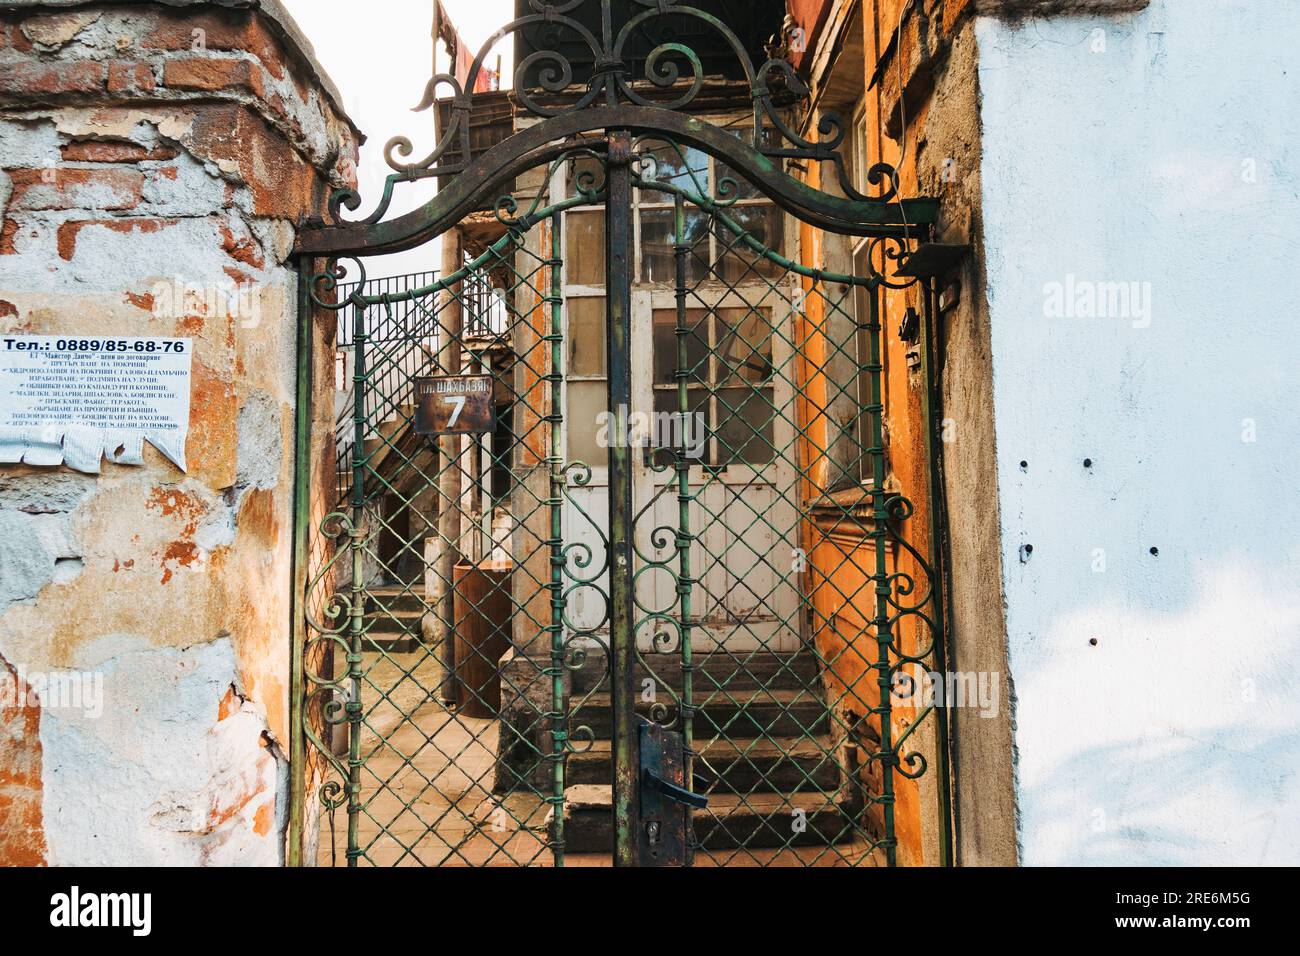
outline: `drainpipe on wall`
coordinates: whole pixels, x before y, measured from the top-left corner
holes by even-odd
[[[935,670],[944,675],[957,666],[949,648],[945,603],[948,587],[947,535],[948,527],[942,480],[942,428],[943,418],[942,395],[935,357],[942,352],[938,339],[941,317],[937,308],[935,280],[926,278],[923,285],[924,319],[922,333],[922,375],[925,387],[922,391],[922,413],[926,428],[926,466],[929,501],[929,527],[936,636],[933,658]],[[951,714],[950,701],[945,698],[937,715],[936,733],[939,764],[940,866],[957,865],[954,857],[955,795],[950,781],[954,780]]]

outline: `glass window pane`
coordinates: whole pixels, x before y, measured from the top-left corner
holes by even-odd
[[[571,297],[566,300],[567,306],[567,326],[566,335],[569,345],[567,365],[565,371],[567,376],[604,376],[606,367],[605,299],[601,297]]]
[[[726,388],[718,390],[716,413],[718,421],[716,432],[718,440],[716,453],[719,465],[739,462],[758,464],[769,462],[774,459],[774,420],[773,389]]]
[[[769,311],[764,309],[721,309],[718,314],[719,326],[718,347],[720,384],[746,384],[757,385],[769,382],[773,373],[773,334]]]
[[[654,385],[675,385],[677,380],[674,376],[677,366],[676,309],[658,309],[653,312]],[[684,337],[686,348],[686,370],[691,373],[691,381],[706,382],[708,377],[708,340],[707,311],[700,309],[687,309],[685,313],[685,326],[688,331]]]
[[[674,254],[675,234],[675,212],[671,209],[642,210],[641,214],[641,281],[675,284],[676,278]],[[684,238],[691,247],[686,259],[686,281],[691,284],[706,275],[709,255],[708,218],[701,211],[691,209],[684,213]]]
[[[638,146],[638,153],[643,157],[639,175],[642,180],[662,182],[702,194],[708,194],[708,159],[705,153],[692,147],[676,145],[663,141],[648,140]],[[642,202],[672,201],[670,195],[647,189],[640,198]]]
[[[598,286],[603,286],[606,279],[606,252],[604,214],[603,210],[571,212],[565,216],[566,242],[566,276],[568,284]]]
[[[719,199],[728,200],[734,198],[744,199],[761,197],[761,193],[746,176],[719,161],[715,163],[715,194]],[[736,126],[727,130],[749,146],[753,145],[753,126]],[[764,145],[774,145],[777,141],[776,131],[770,127],[764,130]],[[723,179],[731,179],[735,184],[735,189],[728,189]]]
[[[867,161],[868,157],[866,114],[858,118],[854,127],[852,162],[851,170],[854,186],[860,193],[867,194],[869,186],[867,182]]]
[[[673,464],[678,446],[683,450],[687,459],[693,464],[705,463],[708,459],[708,440],[710,432],[708,422],[709,394],[706,389],[694,388],[688,390],[688,413],[684,418],[679,411],[679,397],[676,389],[655,389],[654,396],[656,426],[652,433],[652,441],[657,449],[654,455],[654,463],[661,465]]]
[[[778,277],[784,273],[780,266],[751,249],[728,227],[719,222],[714,225],[718,241],[718,275],[723,282],[733,283]],[[732,206],[725,214],[758,242],[774,252],[782,254],[782,215],[776,207],[766,204]]]
[[[607,384],[603,381],[586,381],[582,382],[569,382],[566,386],[566,400],[564,415],[567,438],[567,457],[569,461],[580,461],[594,467],[608,467],[608,442],[613,436],[605,434],[602,428],[608,403]],[[605,439],[605,444],[601,443],[598,438]]]

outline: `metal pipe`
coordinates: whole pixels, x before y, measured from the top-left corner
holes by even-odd
[[[921,394],[922,418],[926,433],[925,451],[929,500],[928,505],[931,587],[935,636],[933,660],[935,670],[945,678],[944,688],[950,686],[946,679],[949,664],[946,645],[945,592],[946,561],[943,554],[946,527],[941,517],[942,495],[938,465],[941,451],[937,443],[942,419],[937,417],[938,399],[935,393],[936,384],[932,375],[934,352],[934,325],[935,321],[933,281],[928,279],[922,283],[923,314],[921,372],[924,387]],[[940,866],[951,866],[953,846],[949,738],[949,722],[952,714],[951,702],[945,699],[937,714],[936,743],[939,767]]]
[[[927,388],[933,395],[932,423],[929,434],[933,471],[931,487],[931,500],[938,537],[933,547],[938,564],[937,589],[942,600],[952,593],[950,542],[943,445],[941,438],[944,416],[942,384],[945,354],[938,288],[932,284],[929,289],[930,305],[927,321],[926,357],[931,369],[927,376]],[[949,845],[949,865],[960,866],[961,844],[960,796],[958,788],[958,726],[954,713],[948,722],[942,771],[945,776],[945,791],[949,797],[946,838]],[[955,673],[958,667],[955,643],[951,639],[951,625],[946,610],[940,621],[945,666]]]

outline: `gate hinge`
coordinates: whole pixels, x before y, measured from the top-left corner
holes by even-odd
[[[920,243],[915,250],[905,256],[894,272],[897,276],[924,278],[938,277],[956,266],[973,248],[966,244]]]

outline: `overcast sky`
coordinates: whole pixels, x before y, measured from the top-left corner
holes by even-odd
[[[383,146],[392,136],[404,135],[414,143],[414,159],[427,155],[434,143],[431,111],[412,113],[433,73],[432,47],[433,0],[283,0],[285,6],[314,46],[320,62],[341,91],[347,112],[369,138],[362,150],[359,176],[362,207],[348,216],[359,218],[369,213],[378,202],[389,169],[383,158]],[[443,7],[467,43],[475,50],[514,15],[512,0],[444,0]],[[367,263],[367,273],[372,277],[439,268],[438,246],[433,242],[418,250]],[[431,189],[424,184],[400,186],[388,216],[409,210],[430,198]],[[448,70],[448,64],[440,59],[439,70]],[[450,95],[445,86],[439,95]],[[494,65],[494,54],[486,62]]]

